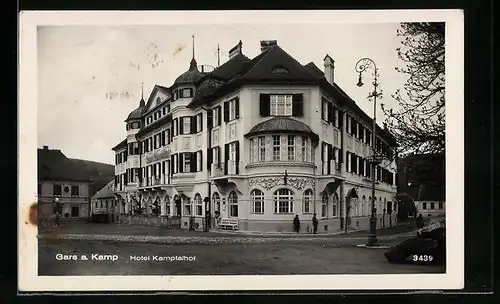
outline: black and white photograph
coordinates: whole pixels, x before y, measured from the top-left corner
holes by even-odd
[[[19,244],[21,289],[32,290],[141,290],[406,289],[462,288],[463,279],[463,14],[454,10],[412,11],[316,11],[32,12],[21,15],[20,60],[20,145]]]

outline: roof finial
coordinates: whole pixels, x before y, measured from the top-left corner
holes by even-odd
[[[217,53],[218,67],[220,66],[220,51],[219,44],[217,44]]]
[[[141,82],[141,100],[143,100],[143,91],[144,93],[143,88],[143,82]]]
[[[192,57],[194,60],[195,56],[195,34],[193,34],[192,37]]]

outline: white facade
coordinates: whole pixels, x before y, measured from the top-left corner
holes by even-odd
[[[357,132],[351,118],[371,132],[371,123],[351,109],[342,105],[317,85],[266,85],[246,84],[202,106],[187,107],[198,88],[193,84],[173,85],[169,90],[156,86],[145,107],[140,132],[128,130],[127,143],[139,142],[139,155],[119,156],[116,165],[116,191],[126,203],[124,212],[129,213],[140,205],[147,214],[155,213],[154,204],[158,206],[158,216],[181,217],[181,227],[187,228],[190,217],[194,216],[199,228],[203,227],[203,219],[209,214],[213,223],[223,218],[237,218],[239,230],[262,231],[293,231],[293,217],[298,213],[302,230],[311,230],[311,218],[315,212],[319,220],[319,231],[334,231],[345,228],[346,217],[349,229],[367,229],[370,212],[371,184],[365,159],[373,153],[365,138],[368,131]],[[379,226],[396,223],[396,209],[391,216],[387,214],[387,203],[393,201],[396,193],[395,163],[385,159],[380,165],[384,172],[376,186],[376,204]],[[280,120],[298,127],[305,126],[311,129],[307,132],[296,129],[284,129],[251,131],[261,123],[272,125],[271,120]],[[131,151],[123,143],[114,148],[118,156]],[[383,138],[379,138],[388,148],[390,144]],[[138,168],[130,173],[126,170]]]

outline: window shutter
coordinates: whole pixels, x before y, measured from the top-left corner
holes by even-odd
[[[239,104],[240,100],[239,97],[237,97],[234,99],[235,107],[235,119],[238,119],[240,117],[239,114]]]
[[[163,131],[161,133],[161,146],[165,146],[165,133],[167,132]]]
[[[203,131],[203,113],[198,114],[200,115],[200,122],[201,126],[200,127],[200,131]]]
[[[224,156],[225,161],[224,174],[228,175],[228,168],[229,152],[229,144],[225,144],[225,149],[224,154],[225,152],[225,158]]]
[[[260,94],[260,114],[262,117],[266,117],[270,115],[270,94]]]
[[[207,148],[207,170],[211,170],[211,165],[213,161],[213,148]]]
[[[333,106],[331,102],[329,102],[327,103],[328,109],[328,122],[333,122],[334,113],[333,112]]]
[[[364,159],[360,157],[359,159],[358,157],[359,161],[359,168],[358,173],[362,176],[364,176]]]
[[[190,161],[191,159],[191,164],[190,166],[191,172],[197,172],[197,152],[191,152],[193,153],[189,153]]]
[[[229,102],[224,102],[223,106],[224,108],[224,122],[228,122],[229,120]]]
[[[157,137],[155,134],[153,137],[153,149],[156,149],[157,145]]]
[[[236,169],[236,174],[239,174],[239,167],[240,155],[239,142],[238,140],[235,144],[236,156],[236,161],[235,159],[236,165],[235,163]]]
[[[166,144],[170,144],[171,137],[170,130],[171,129],[167,129],[166,132],[165,141],[166,139]]]
[[[170,158],[170,174],[172,177],[175,168],[174,167],[174,155],[171,155]]]
[[[190,94],[189,98],[190,97],[193,97],[194,95],[194,89],[193,88],[189,88]]]
[[[323,98],[321,101],[321,119],[324,119],[325,107],[325,101]]]
[[[352,122],[351,123],[352,133],[356,138],[357,136],[358,122],[354,119],[356,118],[351,118]]]
[[[353,154],[352,157],[352,167],[353,167],[352,169],[353,173],[357,174],[358,172],[358,159],[359,157],[357,155]]]
[[[339,127],[342,131],[343,125],[343,119],[344,121],[343,117],[344,113],[342,110],[338,109],[338,114],[339,112],[338,117],[339,121],[338,125],[339,123]]]
[[[162,167],[161,172],[162,170],[161,174],[165,174],[166,170],[165,165],[166,165],[166,161],[163,161],[162,163]]]
[[[183,165],[184,153],[179,153],[178,156],[178,163],[177,161],[178,167],[178,172],[181,173],[183,172],[184,167]]]
[[[182,134],[184,133],[183,130],[184,123],[183,122],[185,118],[186,120],[186,117],[180,117],[180,118],[177,122],[176,121],[177,125],[178,134]],[[179,122],[180,119],[180,124]]]
[[[333,157],[333,152],[332,145],[327,144],[327,156],[328,160],[327,167],[328,174],[332,174],[333,168],[331,168],[331,163],[330,161]]]
[[[341,163],[343,162],[343,149],[339,149],[339,161],[338,159],[339,163]]]
[[[211,109],[207,111],[207,128],[210,129],[213,127],[213,111],[218,109]]]
[[[183,89],[179,89],[178,92],[178,97],[180,98],[184,98],[184,90]]]
[[[197,123],[196,115],[194,116],[190,116],[189,119],[191,120],[190,125],[191,131],[190,129],[190,134],[196,134],[196,121]]]
[[[293,94],[292,99],[292,115],[296,117],[302,117],[303,115],[303,94]]]
[[[222,107],[220,106],[219,105],[216,109],[218,114],[218,118],[217,125],[219,125],[220,127],[222,120]]]
[[[346,171],[349,172],[350,172],[349,170],[350,156],[350,152],[347,151],[346,154]],[[352,170],[352,167],[351,168]]]

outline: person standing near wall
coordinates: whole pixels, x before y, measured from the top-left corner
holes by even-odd
[[[293,221],[294,227],[294,229],[296,233],[299,233],[300,229],[300,222],[299,217],[300,216],[296,215]]]
[[[317,234],[318,222],[316,215],[316,214],[315,212],[312,219],[313,229],[313,233],[316,234]]]

